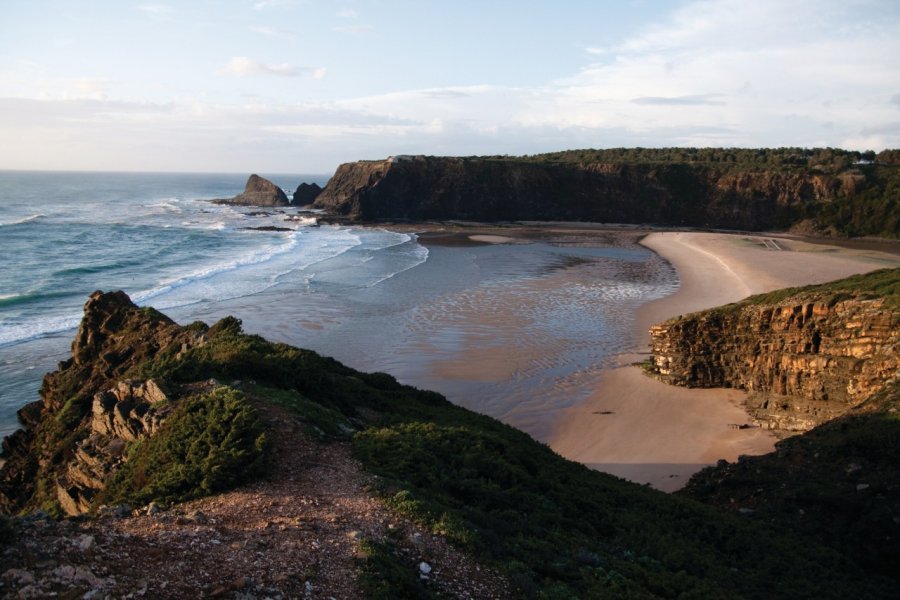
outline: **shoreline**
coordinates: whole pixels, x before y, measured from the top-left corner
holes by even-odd
[[[781,288],[825,282],[883,267],[900,266],[900,257],[893,252],[840,246],[783,235],[658,231],[647,234],[640,243],[672,264],[680,278],[679,289],[672,295],[643,304],[635,313],[634,351],[620,355],[616,366],[602,372],[591,396],[584,403],[564,411],[549,446],[565,457],[612,474],[670,492],[681,488],[694,472],[721,459],[733,461],[742,454],[755,455],[772,451],[776,438],[772,433],[753,427],[740,429],[750,421],[741,404],[746,393],[732,389],[691,389],[665,385],[644,374],[634,363],[649,357],[649,327],[668,318],[733,302],[750,295]]]

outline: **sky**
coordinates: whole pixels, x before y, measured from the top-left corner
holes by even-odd
[[[342,162],[404,154],[453,155],[529,154],[579,148],[695,146],[736,147],[837,147],[859,150],[900,148],[900,3],[896,0],[543,0],[189,0],[171,1],[85,0],[3,0],[0,40],[0,169],[330,173]]]

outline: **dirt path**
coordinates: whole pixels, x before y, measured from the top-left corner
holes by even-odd
[[[362,540],[393,540],[412,574],[427,578],[427,585],[448,596],[458,598],[510,598],[507,582],[449,545],[441,536],[435,536],[389,510],[370,491],[375,481],[351,456],[348,443],[318,443],[302,432],[301,425],[288,414],[273,408],[262,411],[275,441],[273,472],[268,478],[227,493],[186,503],[170,510],[117,517],[113,513],[93,520],[54,522],[41,517],[13,520],[16,542],[3,550],[2,596],[9,597],[42,598],[54,593],[66,598],[318,598],[351,599],[363,597],[356,583]]]

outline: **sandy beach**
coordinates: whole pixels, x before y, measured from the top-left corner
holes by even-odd
[[[675,266],[681,283],[675,294],[646,304],[637,311],[635,326],[636,352],[619,355],[618,366],[602,372],[590,399],[563,412],[549,445],[566,457],[613,474],[666,491],[674,491],[685,484],[693,472],[720,459],[732,461],[742,454],[761,454],[772,450],[776,438],[770,434],[755,428],[740,429],[734,426],[750,422],[740,405],[743,392],[723,389],[699,390],[669,386],[651,379],[631,364],[646,357],[649,344],[648,326],[674,316],[732,302],[753,294],[784,287],[819,283],[880,268],[900,266],[900,256],[876,249],[844,247],[786,237],[690,232],[652,232],[641,242]]]

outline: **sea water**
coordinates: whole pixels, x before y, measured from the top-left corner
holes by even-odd
[[[136,303],[187,317],[207,311],[225,301],[251,297],[274,287],[307,290],[317,276],[338,281],[350,287],[372,286],[424,261],[428,253],[408,234],[330,226],[313,227],[313,219],[302,219],[294,208],[274,209],[220,205],[208,200],[231,197],[242,192],[247,175],[102,173],[0,172],[0,417],[0,435],[6,435],[16,428],[15,410],[36,398],[43,373],[65,358],[88,295],[95,290],[125,290]],[[289,193],[302,181],[324,184],[328,176],[275,174],[268,177]],[[354,256],[338,274],[327,262],[348,252]]]
[[[415,234],[370,227],[314,226],[292,207],[280,209],[219,205],[208,201],[241,193],[247,175],[0,172],[0,394],[0,436],[17,428],[15,410],[37,398],[42,376],[66,358],[87,297],[93,290],[125,290],[139,305],[151,305],[183,324],[199,319],[211,323],[229,314],[241,318],[247,331],[330,355],[356,369],[386,371],[408,384],[435,389],[453,401],[518,425],[540,438],[546,435],[547,403],[562,410],[590,392],[587,383],[607,360],[630,343],[630,320],[638,304],[671,292],[677,283],[673,270],[654,254],[639,246],[547,244],[507,245],[423,246]],[[515,363],[511,348],[522,347],[524,356],[500,380],[467,374],[466,360],[475,344],[489,354],[493,348]],[[302,181],[325,183],[327,176],[262,174],[289,192]]]

